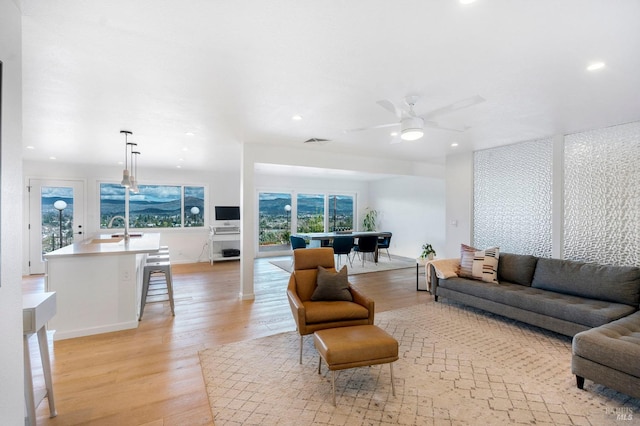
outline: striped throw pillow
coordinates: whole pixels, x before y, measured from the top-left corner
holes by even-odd
[[[458,276],[468,278],[489,282],[498,283],[497,277],[497,273],[499,257],[499,247],[488,248],[484,250],[479,250],[473,247],[461,243],[461,253],[460,268]]]

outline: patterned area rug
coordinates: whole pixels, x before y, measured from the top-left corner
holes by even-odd
[[[318,358],[310,335],[304,338],[303,365],[298,364],[299,336],[292,332],[210,348],[199,353],[209,398],[216,425],[374,425],[385,424],[426,425],[495,425],[518,424],[605,425],[640,424],[640,401],[587,381],[584,391],[577,389],[570,371],[571,339],[533,327],[476,310],[451,304],[431,302],[423,305],[377,314],[376,324],[394,336],[400,342],[400,359],[394,363],[396,397],[391,394],[389,366],[383,365],[343,370],[336,375],[336,407],[332,406],[330,373],[324,364],[321,375],[317,374]]]
[[[416,268],[416,261],[413,259],[397,256],[391,256],[391,261],[385,254],[381,254],[378,263],[374,263],[368,258],[362,267],[362,261],[356,256],[353,260],[353,264],[349,263],[345,256],[342,256],[340,268],[344,265],[346,265],[348,270],[348,274],[352,275],[390,270],[409,268]],[[271,260],[270,263],[288,272],[291,272],[292,268],[291,258],[286,258],[282,260]]]

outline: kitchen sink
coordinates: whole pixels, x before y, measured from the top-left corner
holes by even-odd
[[[89,241],[90,244],[97,244],[114,243],[118,243],[122,241],[124,237],[112,237],[110,238],[95,238]]]

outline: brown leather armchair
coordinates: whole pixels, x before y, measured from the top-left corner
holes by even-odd
[[[297,330],[300,335],[300,363],[302,363],[303,336],[313,333],[318,330],[348,326],[374,324],[374,301],[367,297],[352,286],[348,287],[354,302],[342,301],[312,301],[311,298],[317,285],[316,283],[318,266],[335,271],[334,254],[332,248],[314,248],[294,251],[294,270],[290,277],[287,290],[287,294],[292,313],[297,325]]]

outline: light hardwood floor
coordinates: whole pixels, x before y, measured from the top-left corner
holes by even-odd
[[[269,259],[257,259],[255,263],[255,301],[239,300],[239,261],[177,265],[173,267],[175,309],[176,317],[171,316],[168,302],[148,303],[138,329],[51,342],[54,391],[58,416],[50,420],[46,399],[37,409],[38,425],[207,425],[213,423],[197,352],[208,347],[295,330],[295,326],[285,294],[289,274],[269,263]],[[429,293],[416,291],[416,268],[350,276],[351,283],[376,300],[376,313],[431,301]],[[23,277],[23,293],[43,292],[44,280],[42,276]],[[44,387],[41,372],[35,372],[36,387]],[[32,358],[37,370],[39,365],[37,352],[32,352]]]

